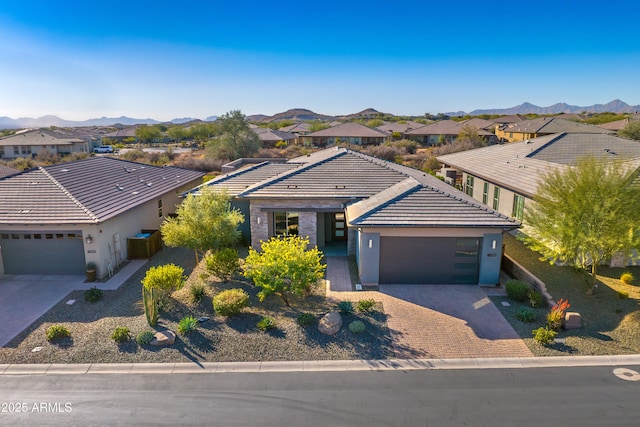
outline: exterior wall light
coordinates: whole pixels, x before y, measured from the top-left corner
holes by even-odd
[[[85,239],[86,244],[91,244],[93,242],[93,238],[90,234],[86,236]]]

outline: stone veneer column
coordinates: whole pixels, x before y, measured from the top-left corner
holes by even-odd
[[[348,238],[347,245],[347,254],[350,255],[355,255],[356,253],[356,248],[357,230],[354,228],[348,228],[347,233]]]
[[[309,241],[309,246],[312,247],[317,246],[317,212],[299,212],[299,237],[308,237]]]
[[[269,212],[264,212],[260,210],[260,206],[257,206],[252,202],[250,207],[251,235],[251,246],[258,251],[261,247],[260,241],[266,241],[270,238],[268,226],[269,224]]]

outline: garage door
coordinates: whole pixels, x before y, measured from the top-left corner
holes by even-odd
[[[0,232],[0,245],[5,270],[5,274],[83,274],[85,270],[85,262],[83,242],[81,231],[29,232],[31,231],[17,232],[13,231],[10,233]]]
[[[428,238],[406,237],[381,237],[380,250],[380,264],[379,283],[384,284],[478,284],[478,264],[481,238]]]

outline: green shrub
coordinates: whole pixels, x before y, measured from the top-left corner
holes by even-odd
[[[214,252],[207,255],[206,260],[207,270],[217,277],[227,282],[235,273],[239,268],[239,259],[238,252],[232,248],[226,248]]]
[[[527,301],[530,289],[529,285],[523,281],[511,279],[506,282],[505,287],[507,295],[513,300],[520,302],[524,302]]]
[[[535,314],[532,310],[527,307],[523,307],[516,313],[515,317],[519,320],[523,322],[533,322],[535,319]]]
[[[127,327],[123,326],[119,326],[114,329],[114,330],[111,335],[111,338],[117,343],[122,343],[128,341],[130,337],[130,329]]]
[[[258,329],[262,331],[266,331],[275,327],[275,321],[273,318],[269,317],[264,317],[259,321],[258,321],[256,325]]]
[[[337,304],[337,308],[340,313],[345,314],[352,314],[355,310],[352,302],[350,301],[342,301]]]
[[[185,316],[179,321],[177,329],[178,333],[186,335],[191,333],[197,329],[198,321],[195,317],[191,316]]]
[[[213,297],[213,306],[216,313],[223,316],[232,316],[238,314],[242,309],[248,305],[249,295],[244,290],[237,288],[222,291]]]
[[[532,308],[533,307],[538,307],[542,305],[542,297],[538,292],[534,290],[530,290],[528,294],[529,302]]]
[[[374,299],[362,299],[364,300],[359,300],[357,303],[357,310],[364,313],[368,312],[372,310],[376,303]]]
[[[360,333],[365,332],[366,328],[365,324],[362,321],[358,320],[354,320],[356,321],[352,321],[349,325],[349,330],[353,333]]]
[[[148,290],[155,290],[154,301],[159,307],[163,306],[172,292],[181,288],[185,283],[184,269],[174,264],[167,264],[149,268],[145,274],[141,284]]]
[[[634,278],[631,272],[624,272],[620,277],[620,281],[625,284],[630,285],[633,283]]]
[[[298,315],[297,320],[298,324],[302,326],[310,326],[314,324],[316,320],[316,316],[314,314],[310,313],[302,313]]]
[[[192,300],[197,303],[201,301],[202,299],[206,294],[206,285],[200,282],[195,282],[197,283],[193,283],[189,289],[191,296]]]
[[[84,297],[87,302],[94,303],[98,301],[102,298],[103,294],[103,291],[94,286],[84,292]]]
[[[629,295],[629,293],[625,291],[617,291],[616,293],[618,298],[623,299],[628,299]]]
[[[548,345],[554,343],[554,340],[557,333],[553,330],[544,327],[540,327],[532,331],[533,336],[534,340],[543,345]]]
[[[63,325],[57,324],[49,327],[46,331],[46,337],[48,341],[52,341],[60,339],[71,336],[69,330]]]
[[[139,333],[136,338],[136,342],[140,345],[146,345],[150,343],[153,339],[155,334],[154,332],[149,330],[145,330],[145,331]]]

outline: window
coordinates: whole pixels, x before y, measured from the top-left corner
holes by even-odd
[[[275,235],[280,236],[285,236],[298,235],[299,214],[296,212],[274,212],[274,227]]]
[[[483,187],[483,193],[482,200],[483,204],[487,204],[488,200],[489,184],[486,182],[484,182]]]
[[[512,213],[512,217],[518,220],[522,220],[523,218],[524,206],[525,200],[523,196],[514,193],[514,197]]]
[[[473,176],[467,175],[465,189],[465,193],[468,195],[473,196],[474,178]]]
[[[163,207],[162,203],[162,199],[158,199],[157,205],[158,207],[158,217],[162,217],[163,215],[163,211],[162,207]]]
[[[493,209],[497,211],[499,208],[499,192],[500,188],[496,186],[495,188],[494,186],[493,203]]]

